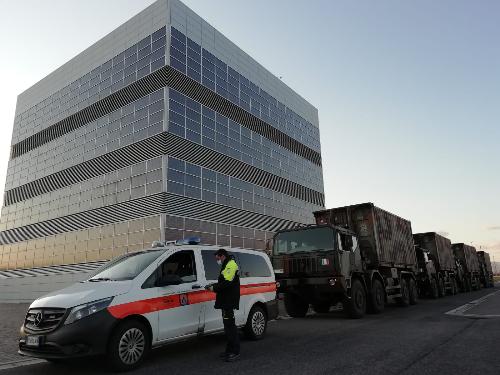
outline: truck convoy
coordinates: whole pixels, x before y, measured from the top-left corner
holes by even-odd
[[[378,207],[371,203],[364,203],[314,212],[316,224],[278,231],[273,238],[272,261],[278,283],[278,292],[283,293],[287,313],[293,317],[304,317],[311,305],[316,312],[328,312],[331,306],[340,303],[351,318],[361,318],[366,312],[381,313],[387,302],[395,302],[402,306],[415,304],[419,296],[429,295],[435,298],[450,294],[479,288],[482,280],[484,285],[492,285],[491,264],[487,256],[477,257],[474,247],[462,244],[451,244],[450,240],[433,232],[412,235],[411,222]]]

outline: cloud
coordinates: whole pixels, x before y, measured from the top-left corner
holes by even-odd
[[[449,237],[449,232],[443,231],[439,231],[436,233],[444,237]]]
[[[488,227],[487,229],[492,231],[495,230],[500,230],[500,226],[490,226],[492,227]]]

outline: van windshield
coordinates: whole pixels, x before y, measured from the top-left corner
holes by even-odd
[[[273,250],[274,255],[278,255],[300,253],[307,253],[319,251],[330,251],[334,249],[334,229],[327,227],[323,227],[321,228],[307,228],[285,232],[278,233],[274,239]]]
[[[92,282],[101,281],[116,281],[131,280],[136,277],[162,254],[166,250],[162,249],[157,250],[153,250],[127,254],[107,264],[93,275],[88,281]]]

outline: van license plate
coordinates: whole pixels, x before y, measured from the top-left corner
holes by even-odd
[[[37,347],[40,346],[40,341],[41,336],[27,336],[26,343],[27,346]]]

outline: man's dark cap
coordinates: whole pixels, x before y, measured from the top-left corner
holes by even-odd
[[[225,256],[227,258],[229,254],[228,254],[227,250],[220,248],[222,249],[217,250],[214,254],[216,256]]]

